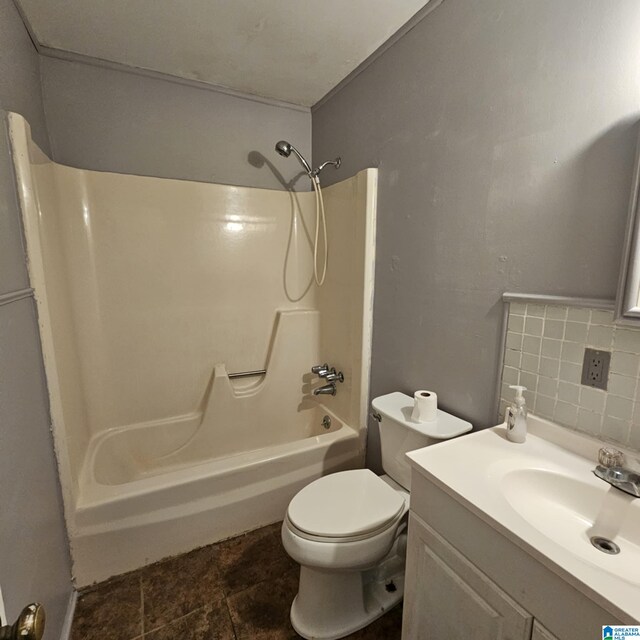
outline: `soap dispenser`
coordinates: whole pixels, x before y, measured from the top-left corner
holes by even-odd
[[[523,392],[527,390],[524,386],[515,385],[511,385],[510,388],[516,390],[516,396],[513,404],[507,410],[506,425],[507,423],[507,439],[515,443],[525,443],[527,432],[527,410],[524,397]]]

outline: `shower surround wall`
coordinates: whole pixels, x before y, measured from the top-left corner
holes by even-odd
[[[362,465],[368,391],[375,226],[375,170],[365,171],[325,191],[329,237],[329,267],[324,288],[312,286],[312,236],[315,223],[314,194],[277,191],[86,171],[52,163],[30,140],[28,126],[20,116],[10,115],[11,133],[21,191],[32,284],[35,288],[75,576],[79,586],[281,519],[289,499],[305,484],[327,471]],[[311,395],[319,381],[309,373],[311,365],[327,360],[346,374],[335,397]],[[228,373],[266,369],[266,375],[230,380]],[[333,419],[330,430],[321,425],[325,414]]]

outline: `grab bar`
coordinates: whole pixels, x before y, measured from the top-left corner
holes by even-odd
[[[255,376],[266,375],[266,369],[261,370],[247,371],[244,372],[230,373],[227,374],[229,379],[241,378]]]

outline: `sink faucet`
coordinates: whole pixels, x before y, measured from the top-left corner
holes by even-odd
[[[619,450],[602,448],[599,451],[599,463],[593,471],[594,475],[608,483],[612,486],[636,498],[640,498],[640,474],[624,467],[624,456]]]

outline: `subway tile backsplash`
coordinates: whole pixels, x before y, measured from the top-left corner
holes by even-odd
[[[515,393],[508,386],[516,383],[528,387],[525,396],[529,411],[565,426],[640,451],[640,329],[617,326],[613,324],[613,312],[596,309],[576,308],[557,305],[510,303],[501,387],[500,415],[501,420]],[[580,384],[584,351],[587,347],[612,352],[607,392]]]

